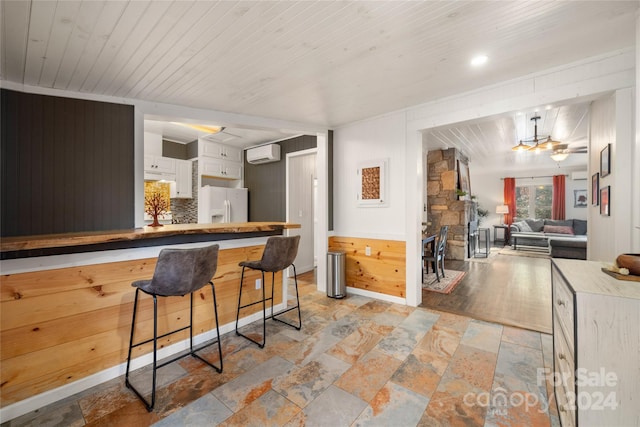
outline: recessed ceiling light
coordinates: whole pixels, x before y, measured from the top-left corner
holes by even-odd
[[[488,57],[485,55],[478,55],[471,60],[471,65],[475,67],[477,67],[486,64],[487,60],[488,62]]]

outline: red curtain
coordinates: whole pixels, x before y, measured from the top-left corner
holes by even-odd
[[[565,175],[557,175],[553,177],[552,215],[552,219],[557,220],[564,220],[566,215],[565,208]]]
[[[513,223],[513,218],[515,217],[516,209],[516,187],[515,178],[504,178],[504,205],[508,206],[509,210],[509,213],[504,215],[505,224],[509,225]]]

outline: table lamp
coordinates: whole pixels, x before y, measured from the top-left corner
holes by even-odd
[[[504,215],[509,213],[509,209],[508,205],[498,205],[496,208],[496,213],[498,214],[502,214],[503,216],[503,224],[505,223],[504,219]]]

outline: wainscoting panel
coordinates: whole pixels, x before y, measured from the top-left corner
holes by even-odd
[[[131,287],[131,282],[152,277],[156,260],[152,258],[0,276],[1,355],[0,362],[2,366],[1,379],[2,386],[1,405],[5,406],[118,365],[126,361],[135,288]],[[214,278],[220,325],[235,322],[240,274],[239,262],[250,259],[260,259],[264,245],[219,251],[218,269]],[[159,334],[189,324],[189,298],[185,297],[158,298]],[[214,329],[211,291],[207,285],[194,295],[194,336]],[[151,297],[143,295],[139,304],[136,331],[137,337],[151,337],[153,306]],[[242,301],[253,301],[261,298],[261,290],[255,290],[255,279],[260,277],[259,272],[247,271]],[[159,340],[159,349],[188,338],[188,330]],[[134,358],[152,351],[151,344],[134,348]],[[259,309],[261,304],[242,310],[241,316],[245,317]],[[274,305],[282,301],[282,287],[276,287]],[[266,291],[270,292],[271,277],[265,277]],[[275,283],[282,283],[282,273],[277,273]]]
[[[405,273],[406,269],[405,248],[407,244],[403,241],[397,241],[333,236],[329,238],[329,250],[342,250],[346,252],[346,276],[347,286],[398,297],[405,298],[406,294],[406,278]],[[371,249],[370,256],[365,255],[367,246]]]

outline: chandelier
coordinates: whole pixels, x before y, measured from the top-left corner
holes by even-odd
[[[551,149],[558,144],[561,143],[553,140],[550,135],[538,135],[537,130],[537,122],[541,117],[536,115],[529,120],[534,121],[534,134],[533,138],[529,138],[521,139],[517,145],[512,148],[513,151],[533,151],[538,153],[542,150],[546,150]]]

